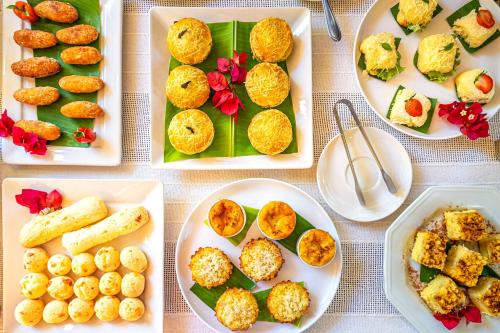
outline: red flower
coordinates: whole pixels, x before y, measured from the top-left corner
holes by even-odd
[[[239,67],[238,65],[234,64],[231,70],[231,79],[232,83],[240,84],[245,82],[247,73],[247,71],[245,67]]]
[[[480,323],[482,322],[481,313],[479,309],[475,307],[471,306],[467,306],[467,307],[459,312],[459,315],[464,316],[466,319],[467,324],[470,322],[476,323]]]
[[[218,72],[211,72],[207,74],[208,81],[211,88],[216,92],[221,91],[227,88],[228,88],[228,82],[225,76],[222,74]]]
[[[92,129],[91,128],[81,127],[75,132],[74,133],[74,139],[79,142],[82,143],[90,143],[95,141],[96,139],[96,133],[92,131]]]
[[[217,91],[214,95],[212,99],[212,104],[213,102],[214,107],[219,108],[221,112],[227,115],[234,115],[237,120],[237,113],[240,106],[243,110],[244,107],[241,101],[237,95],[229,89],[226,89],[221,91]]]
[[[35,133],[30,132],[26,132],[22,129],[18,127],[13,127],[12,132],[13,139],[13,143],[18,146],[22,146],[25,150],[27,152],[33,155],[45,155],[47,151],[46,143],[47,141],[38,137]]]
[[[474,140],[483,137],[489,137],[489,124],[483,111],[481,104],[477,103],[454,102],[449,104],[439,104],[439,117],[447,117],[447,120],[452,124],[460,126],[460,130],[462,134],[466,135],[469,139]]]
[[[471,306],[467,306],[466,308],[461,310],[457,312],[446,314],[434,314],[434,316],[437,320],[441,321],[444,326],[449,330],[451,330],[458,326],[462,318],[465,317],[467,326],[469,322],[482,323],[481,314],[478,308]]]
[[[233,56],[232,61],[235,65],[240,66],[246,63],[246,62],[248,58],[248,54],[245,52],[241,52],[239,55],[235,49],[233,52]]]
[[[458,326],[461,320],[461,316],[460,318],[456,313],[451,313],[449,314],[434,314],[434,316],[437,320],[441,321],[444,326],[449,330],[451,330]]]
[[[469,124],[469,123],[464,124],[460,129],[461,133],[468,137],[471,140],[475,140],[479,138],[484,138],[489,136],[489,124],[487,120],[484,118],[487,117],[483,114],[480,114],[478,119],[481,119],[473,123]]]
[[[29,208],[31,214],[37,214],[41,211],[47,208],[54,211],[61,208],[62,200],[62,196],[56,189],[47,194],[47,192],[30,189],[23,189],[21,194],[15,196],[16,202],[21,205]]]
[[[7,137],[12,134],[12,130],[14,125],[14,121],[8,116],[7,111],[5,109],[1,116],[0,121],[0,137]]]
[[[231,61],[229,59],[225,58],[218,58],[217,61],[217,70],[221,73],[229,73],[231,65]]]

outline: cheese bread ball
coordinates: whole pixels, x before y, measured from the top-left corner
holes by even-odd
[[[120,254],[115,248],[110,246],[111,247],[103,247],[98,250],[95,256],[94,261],[98,269],[104,272],[111,272],[116,270],[120,265]]]
[[[488,75],[485,70],[480,68],[476,68],[468,71],[463,72],[456,76],[455,81],[456,92],[459,99],[464,102],[477,102],[483,104],[489,103],[492,99],[495,93],[495,80]],[[481,86],[478,87],[478,82],[482,76],[487,76],[491,82],[491,86],[480,89]]]
[[[201,107],[208,100],[210,93],[210,88],[207,76],[201,69],[187,65],[179,66],[170,71],[167,81],[166,88],[166,95],[169,101],[175,106],[181,109],[195,109]]]
[[[43,319],[46,323],[53,324],[57,324],[65,321],[68,317],[68,306],[67,302],[58,300],[53,300],[46,305],[43,311]]]
[[[74,287],[74,292],[77,297],[83,300],[89,301],[94,299],[98,296],[99,292],[99,279],[94,276],[89,276],[87,277],[82,277],[76,280]]]
[[[253,294],[248,290],[240,288],[229,288],[223,293],[217,301],[216,304],[215,310],[217,318],[222,324],[232,330],[247,330],[257,321],[259,310],[258,304]]]
[[[79,276],[88,276],[93,274],[96,270],[96,266],[94,262],[94,257],[92,254],[88,253],[82,253],[73,257],[72,264],[71,268],[72,268],[73,273]]]
[[[275,109],[258,112],[252,119],[247,131],[247,134],[251,144],[258,152],[268,155],[274,155],[279,154],[286,150],[292,141],[293,139],[293,130],[292,125],[288,117],[282,112]]]
[[[39,300],[34,300],[26,299],[17,304],[15,308],[14,315],[17,322],[22,325],[27,326],[33,326],[40,322],[42,318],[42,314],[44,307],[43,301]]]
[[[29,272],[40,273],[44,271],[47,266],[47,264],[49,257],[47,253],[44,249],[38,247],[36,248],[32,248],[25,250],[23,258],[24,265],[24,269]]]
[[[129,246],[121,250],[120,257],[120,261],[123,266],[130,270],[134,272],[141,273],[145,271],[148,267],[148,263],[147,258],[143,251],[137,247],[133,246]]]
[[[254,103],[264,108],[276,107],[282,103],[288,97],[290,90],[290,81],[286,72],[279,66],[273,63],[260,63],[253,67],[247,74],[245,85],[248,95]]]
[[[48,277],[44,274],[40,273],[28,273],[22,277],[21,282],[20,280],[21,291],[24,296],[29,299],[36,299],[42,296],[46,293],[49,281]]]
[[[209,27],[203,22],[194,18],[184,18],[177,21],[172,25],[169,28],[167,40],[169,50],[173,57],[182,63],[190,65],[202,63],[208,56],[212,47],[212,37]]]
[[[78,323],[82,323],[86,322],[90,320],[94,314],[94,301],[88,301],[77,298],[75,298],[68,304],[68,311],[69,315],[74,322]]]
[[[57,254],[52,256],[51,256],[48,261],[47,267],[49,272],[54,275],[58,276],[62,276],[68,274],[71,270],[71,260],[68,256],[61,254]]]
[[[144,276],[138,273],[134,272],[130,272],[125,275],[122,280],[121,289],[122,294],[127,297],[139,297],[143,293],[145,286],[145,280]]]
[[[293,49],[293,36],[290,27],[286,21],[282,19],[271,17],[269,17],[258,22],[252,29],[250,33],[250,44],[252,52],[255,58],[261,62],[276,62],[285,61],[290,55]]]
[[[202,111],[195,109],[190,109],[178,113],[173,117],[168,128],[168,133],[169,141],[176,150],[184,154],[191,155],[203,152],[212,144],[215,132],[213,124],[209,116]]]
[[[119,273],[115,272],[106,272],[108,273],[103,274],[99,282],[99,289],[101,293],[105,295],[112,296],[117,294],[120,292],[121,288],[122,279]]]
[[[119,308],[120,302],[118,298],[114,296],[104,296],[99,298],[95,304],[94,309],[96,315],[99,320],[103,321],[111,321],[117,318],[119,314]]]
[[[135,321],[139,319],[143,316],[145,310],[143,302],[137,298],[126,298],[121,301],[119,308],[119,315],[123,320],[130,321]]]
[[[73,288],[74,282],[70,277],[64,276],[57,276],[59,277],[52,278],[49,283],[47,290],[48,294],[53,298],[57,300],[65,300],[70,298],[73,294]]]

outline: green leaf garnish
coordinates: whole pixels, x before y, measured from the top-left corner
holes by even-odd
[[[407,29],[411,30],[413,32],[417,32],[422,30],[422,26],[418,24],[411,24],[409,25],[408,25]]]
[[[422,0],[424,3],[429,4],[429,0]]]
[[[388,51],[392,51],[392,48],[389,43],[384,43],[386,42],[382,43],[381,44],[382,48],[383,48]]]
[[[481,276],[493,277],[499,279],[500,279],[500,277],[496,272],[496,271],[492,269],[492,268],[487,265],[485,265],[481,274]]]
[[[484,70],[475,78],[474,83],[475,83],[484,75],[488,72],[485,70]]]
[[[428,283],[434,279],[440,272],[440,270],[435,268],[431,268],[424,265],[421,265],[420,270],[420,281],[426,283]]]
[[[455,44],[456,43],[452,42],[443,47],[442,51],[450,51],[453,47]]]

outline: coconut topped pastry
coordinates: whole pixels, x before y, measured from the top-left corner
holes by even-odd
[[[217,318],[223,325],[234,331],[239,330],[248,330],[257,320],[259,312],[259,307],[254,295],[248,290],[241,288],[229,288],[219,298],[216,303],[215,310]]]
[[[194,18],[183,18],[173,24],[169,28],[167,40],[169,49],[173,57],[182,63],[190,65],[202,63],[208,56],[212,47],[212,37],[209,27],[203,22]]]
[[[209,289],[223,284],[229,280],[233,270],[233,266],[230,260],[224,252],[217,248],[205,247],[197,250],[191,258],[189,268],[191,269],[193,281],[197,283],[201,286]]]
[[[477,102],[483,104],[489,103],[492,99],[495,93],[495,83],[492,77],[483,69],[479,68],[463,72],[456,76],[455,81],[456,92],[459,99],[464,102]]]
[[[275,240],[283,239],[291,235],[291,234],[295,228],[296,222],[296,213],[288,204],[278,201],[271,201],[262,207],[258,215],[258,226],[262,233],[269,238]]]
[[[212,122],[208,115],[202,111],[195,109],[190,109],[177,113],[172,119],[168,128],[168,135],[170,142],[175,149],[180,152],[186,154],[191,155],[202,152],[210,146],[214,137],[214,127]]]
[[[218,234],[224,237],[232,237],[239,233],[244,228],[245,222],[245,210],[235,202],[227,199],[222,199],[215,203],[211,208],[209,212],[209,222],[212,229]]]
[[[456,20],[453,24],[452,29],[465,40],[468,45],[473,48],[477,48],[484,44],[490,37],[494,35],[498,28],[498,26],[491,12],[487,8],[472,9],[467,15]]]
[[[290,81],[288,76],[284,70],[278,65],[271,63],[260,63],[253,67],[247,74],[245,85],[248,95],[254,103],[264,108],[275,107],[281,104],[287,97],[290,91]]]
[[[309,294],[306,288],[299,283],[288,281],[284,281],[275,285],[272,289],[266,301],[267,307],[273,318],[282,323],[291,323],[303,316],[309,308],[310,304]]]
[[[241,268],[247,275],[255,281],[259,281],[270,280],[276,277],[284,262],[281,252],[278,246],[268,239],[262,238],[253,239],[244,246],[240,256]]]
[[[248,135],[250,142],[254,148],[262,154],[275,155],[284,151],[289,146],[293,139],[293,129],[289,118],[282,112],[278,110],[273,109],[260,112],[253,117],[248,128]]]
[[[210,93],[210,88],[206,74],[201,70],[192,66],[185,65],[177,67],[171,71],[167,80],[166,91],[166,95],[169,101],[175,106],[182,109],[191,109],[200,107],[208,100]]]
[[[399,12],[397,16],[397,20],[400,25],[406,27],[406,28],[416,32],[421,30],[431,21],[438,4],[438,0],[400,0],[399,5]]]
[[[285,20],[273,17],[269,17],[258,22],[251,31],[250,36],[250,44],[254,57],[261,62],[276,62],[285,61],[291,53],[293,49],[293,37],[292,32],[288,24]]]

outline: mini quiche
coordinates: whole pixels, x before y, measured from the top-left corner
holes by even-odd
[[[439,82],[444,82],[453,74],[455,69],[460,64],[458,46],[452,34],[436,34],[425,37],[421,40],[414,58],[414,62],[419,71],[426,76],[429,80]]]
[[[232,237],[241,232],[245,225],[246,217],[244,209],[234,201],[227,199],[223,199],[216,202],[211,208],[209,212],[209,223],[211,228],[219,235],[225,237]]]
[[[400,86],[397,91],[390,106],[389,111],[387,116],[392,123],[399,124],[416,129],[416,128],[420,128],[426,124],[434,109],[435,105],[435,100],[429,98],[411,89]]]
[[[296,225],[296,213],[287,203],[279,201],[271,201],[262,207],[258,214],[257,221],[258,219],[258,226],[261,232],[267,237],[273,240],[278,240],[286,238],[291,235]]]
[[[399,0],[399,11],[396,18],[398,23],[402,26],[412,31],[416,32],[421,30],[431,21],[434,14],[438,5],[438,0]]]
[[[480,8],[474,8],[470,10],[467,15],[457,19],[453,22],[452,27],[453,31],[463,38],[470,48],[479,48],[484,45],[486,41],[498,32],[498,26],[492,14],[488,9],[479,7]]]
[[[400,66],[400,54],[397,50],[399,43],[399,39],[396,39],[392,33],[384,32],[378,34],[369,36],[362,41],[360,48],[361,56],[358,65],[363,71],[363,73],[380,79],[386,81],[392,78],[403,71],[405,69]]]
[[[486,73],[485,69],[478,68],[463,72],[456,76],[455,81],[456,94],[459,99],[464,102],[477,102],[483,104],[489,103],[492,99],[495,93],[495,83],[492,77]]]
[[[332,261],[336,253],[336,243],[332,236],[326,231],[318,229],[312,229],[303,233],[297,244],[297,252],[301,260],[308,265],[316,267],[323,267]]]
[[[167,39],[168,47],[173,57],[182,63],[190,65],[202,63],[208,56],[212,47],[212,37],[209,27],[203,22],[194,18],[184,18],[175,22],[169,29]]]
[[[245,274],[255,281],[261,281],[270,280],[276,277],[284,262],[281,252],[278,246],[268,239],[262,238],[253,239],[244,246],[241,253],[240,260],[241,268]]]

